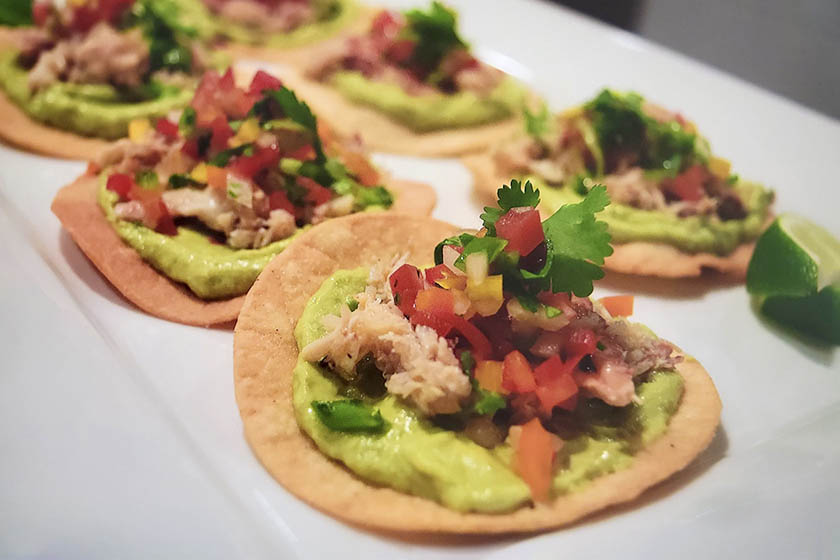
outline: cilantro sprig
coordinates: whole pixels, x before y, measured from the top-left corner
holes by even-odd
[[[444,57],[451,51],[457,48],[467,48],[467,44],[459,35],[457,31],[457,17],[456,12],[437,1],[433,1],[428,11],[414,9],[404,12],[407,24],[406,36],[416,42],[411,61],[428,72],[437,68]]]
[[[505,213],[514,208],[529,207],[536,208],[540,201],[538,189],[534,189],[531,183],[514,180],[497,191],[498,207],[486,207],[481,217],[487,231],[484,237],[465,234],[445,239],[435,248],[435,263],[443,263],[443,247],[447,245],[462,247],[461,255],[454,264],[463,263],[467,255],[476,252],[484,252],[496,274],[503,274],[505,291],[514,295],[525,308],[535,311],[538,307],[537,294],[542,291],[569,292],[579,296],[588,296],[593,290],[593,281],[603,277],[602,264],[613,251],[606,223],[596,219],[595,215],[605,209],[610,202],[606,190],[602,185],[593,186],[580,203],[565,205],[542,223],[545,256],[538,271],[524,267],[518,254],[503,251],[507,241],[497,236],[495,224]]]

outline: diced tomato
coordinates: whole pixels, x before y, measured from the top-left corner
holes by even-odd
[[[441,264],[434,267],[429,268],[425,270],[425,277],[427,282],[434,284],[438,281],[444,278],[445,274],[448,270],[445,264]]]
[[[383,10],[372,20],[370,34],[376,36],[381,37],[392,38],[396,37],[403,25],[402,19],[399,14],[387,10]]]
[[[592,353],[596,350],[598,339],[592,330],[588,329],[575,329],[570,335],[564,349],[568,360],[576,356],[578,362],[584,355]]]
[[[198,142],[197,138],[190,138],[185,141],[181,149],[182,153],[183,153],[194,159],[201,159],[201,155],[199,152]]]
[[[515,251],[522,256],[529,255],[545,238],[538,210],[531,208],[513,208],[500,217],[496,223],[496,230],[499,237],[508,240],[507,251]]]
[[[701,199],[705,193],[704,184],[708,177],[708,173],[701,165],[693,165],[672,180],[665,184],[665,189],[682,201],[697,201]]]
[[[212,188],[224,191],[227,189],[227,176],[228,172],[227,169],[218,167],[217,166],[207,165],[207,177],[208,185]]]
[[[305,200],[315,206],[325,203],[332,199],[333,194],[331,190],[324,187],[308,177],[304,177],[298,176],[296,180],[298,184],[307,190]]]
[[[167,235],[173,235],[177,234],[177,229],[173,218],[169,212],[169,211],[161,197],[158,202],[160,215],[159,215],[155,229],[158,232]]]
[[[570,361],[565,363],[555,354],[534,369],[534,376],[538,384],[536,394],[545,413],[550,415],[555,406],[572,405],[577,404],[569,402],[578,394],[578,387],[572,375],[572,370],[575,364]]]
[[[634,303],[634,295],[619,295],[601,298],[599,301],[607,310],[612,316],[617,317],[621,316],[625,317],[633,315]]]
[[[521,352],[515,350],[505,355],[503,366],[503,378],[502,385],[508,392],[525,393],[529,393],[535,391],[537,387],[533,372],[526,358]]]
[[[407,63],[412,57],[416,46],[416,42],[409,39],[401,39],[393,42],[387,51],[387,55],[391,60],[397,64]]]
[[[253,178],[256,174],[264,169],[270,168],[276,166],[280,158],[280,153],[279,149],[275,144],[267,147],[257,149],[255,153],[251,156],[239,156],[230,166],[233,171],[246,178]]]
[[[312,145],[305,145],[297,148],[286,154],[286,158],[287,157],[301,161],[307,161],[315,159],[316,156],[315,151]]]
[[[178,125],[172,122],[166,118],[159,118],[156,123],[156,129],[158,132],[171,139],[177,139],[179,135],[179,130]]]
[[[419,291],[423,290],[424,286],[419,270],[415,267],[408,264],[404,264],[397,269],[390,275],[389,280],[390,287],[395,299],[395,303],[405,315],[411,315],[414,311],[415,300]]]
[[[415,309],[418,311],[425,311],[435,315],[449,315],[454,314],[454,299],[453,295],[450,291],[436,287],[430,287],[418,292],[415,299]]]
[[[554,458],[559,439],[545,429],[537,418],[533,418],[527,423],[521,426],[521,432],[517,444],[514,462],[516,472],[530,487],[533,500],[537,502],[548,501],[551,484]]]
[[[244,90],[235,86],[232,72],[230,68],[222,77],[217,72],[210,70],[205,72],[197,88],[190,105],[196,112],[196,122],[199,127],[209,127],[213,121],[220,117],[236,119],[243,118],[248,112],[256,99]]]
[[[121,200],[126,200],[129,198],[129,194],[136,185],[134,180],[130,175],[119,173],[114,173],[109,176],[106,183],[106,189],[114,192],[119,195]]]
[[[477,362],[474,375],[480,387],[486,390],[504,394],[508,392],[502,387],[503,366],[503,362],[499,361],[485,360]]]
[[[281,191],[277,191],[269,194],[269,210],[282,209],[293,215],[296,215],[296,207],[291,202],[285,192]]]
[[[32,4],[32,18],[35,25],[40,27],[45,25],[51,12],[51,2],[45,1],[37,1]]]
[[[233,137],[234,133],[228,122],[227,118],[219,114],[210,124],[211,136],[210,147],[214,152],[218,152],[228,148],[228,142],[231,137]]]
[[[249,93],[253,95],[261,95],[266,90],[274,90],[282,88],[282,83],[279,79],[268,73],[262,70],[258,70],[253,77],[249,87]]]

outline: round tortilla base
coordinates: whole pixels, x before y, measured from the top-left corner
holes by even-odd
[[[231,325],[239,314],[245,295],[221,300],[204,300],[196,296],[184,285],[169,279],[151,266],[131,247],[125,244],[105,217],[96,199],[100,181],[96,175],[86,174],[59,191],[52,203],[52,210],[74,241],[96,267],[123,296],[145,312],[166,320],[196,326]],[[436,198],[432,188],[424,184],[407,181],[388,181],[386,186],[396,194],[392,212],[426,215],[432,211]]]
[[[49,156],[58,157],[67,159],[88,160],[94,159],[110,143],[106,140],[83,136],[46,125],[34,120],[0,90],[0,120],[3,124],[0,128],[0,138],[9,143],[26,150]]]
[[[454,232],[456,228],[431,219],[401,219],[389,216],[354,216],[331,221],[304,234],[268,265],[250,290],[236,327],[234,342],[234,369],[236,396],[248,442],[266,469],[291,492],[318,509],[346,521],[366,528],[409,533],[508,533],[538,531],[565,525],[597,510],[634,499],[646,489],[685,467],[711,442],[719,422],[721,405],[716,389],[703,367],[689,358],[677,368],[685,380],[683,400],[665,435],[637,454],[630,468],[598,478],[581,490],[557,498],[549,504],[522,508],[507,514],[460,513],[429,500],[366,483],[337,462],[321,453],[311,439],[298,428],[292,401],[292,375],[299,354],[293,331],[307,302],[325,280],[338,269],[351,269],[408,252],[410,262],[427,263],[436,242]]]
[[[353,103],[347,99],[336,89],[305,77],[296,70],[280,70],[280,76],[286,86],[292,89],[311,106],[314,112],[327,120],[339,136],[349,138],[358,134],[368,148],[385,152],[419,156],[455,156],[484,149],[493,144],[513,135],[521,126],[518,116],[495,123],[460,129],[453,129],[421,133],[415,132],[372,108]]]
[[[756,242],[740,244],[730,255],[722,256],[711,253],[687,253],[665,243],[647,242],[613,243],[614,253],[605,260],[604,268],[610,271],[629,274],[667,278],[698,277],[708,270],[722,274],[734,281],[743,281]],[[484,201],[494,203],[497,198],[497,190],[504,184],[509,183],[511,177],[504,177],[495,173],[496,166],[490,154],[484,153],[463,157],[462,162],[472,174],[475,194]]]

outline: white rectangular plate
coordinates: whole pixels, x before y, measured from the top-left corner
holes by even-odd
[[[265,473],[243,439],[232,387],[232,333],[187,327],[151,318],[131,307],[103,280],[61,229],[48,207],[55,192],[84,170],[84,164],[55,161],[0,147],[0,350],[0,557],[54,558],[300,558],[391,557],[635,557],[673,553],[685,558],[733,557],[810,558],[837,556],[840,551],[836,506],[840,498],[840,374],[835,351],[812,347],[762,322],[751,310],[746,290],[707,279],[682,283],[623,279],[604,282],[595,293],[637,292],[636,318],[698,358],[712,374],[724,401],[723,426],[712,446],[691,467],[631,505],[596,516],[571,528],[535,537],[458,542],[442,539],[404,541],[364,532],[333,520],[296,500]],[[840,235],[839,123],[642,40],[541,2],[452,1],[460,11],[463,31],[485,57],[528,80],[556,109],[585,100],[604,86],[637,91],[694,119],[711,141],[714,151],[731,159],[738,173],[777,189],[779,210],[800,212]],[[480,206],[470,197],[470,175],[455,161],[381,156],[377,160],[398,175],[430,182],[440,194],[436,217],[474,227]]]

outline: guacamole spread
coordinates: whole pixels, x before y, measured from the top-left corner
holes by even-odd
[[[602,219],[608,223],[613,242],[622,243],[637,241],[664,243],[689,253],[707,252],[722,255],[730,254],[738,245],[758,237],[767,218],[769,207],[773,200],[773,193],[755,183],[737,180],[732,189],[742,198],[747,215],[742,219],[722,220],[716,215],[700,215],[681,217],[666,211],[637,209],[627,205],[612,203],[601,214]],[[552,213],[563,205],[581,201],[583,197],[575,192],[570,184],[560,187],[549,186],[542,180],[534,176],[527,177],[540,191],[541,198],[545,205],[547,213]]]
[[[532,497],[528,486],[511,467],[512,448],[505,443],[491,450],[480,446],[464,436],[435,426],[391,395],[371,402],[387,423],[388,429],[380,434],[354,434],[330,430],[319,419],[311,405],[312,401],[327,401],[343,398],[346,387],[338,378],[316,364],[300,360],[294,371],[294,405],[299,425],[314,441],[323,453],[345,464],[351,471],[371,482],[437,501],[454,510],[499,513],[509,511],[529,503]],[[583,407],[587,427],[586,434],[567,441],[558,455],[558,468],[552,482],[553,491],[557,494],[577,490],[596,477],[629,467],[635,451],[662,435],[682,396],[683,384],[681,376],[673,371],[655,371],[635,387],[639,403],[620,408],[601,406],[589,400]],[[324,282],[305,309],[294,331],[300,349],[326,334],[321,318],[337,313],[347,299],[364,290],[369,270],[359,269],[337,272]]]
[[[179,7],[183,22],[195,30],[201,39],[208,40],[220,36],[239,43],[261,45],[278,48],[291,48],[314,43],[328,38],[349,24],[360,15],[360,9],[354,0],[338,0],[329,3],[327,10],[318,21],[300,26],[288,32],[274,32],[266,31],[216,16],[201,0],[181,0]]]
[[[142,97],[136,101],[130,100],[124,93],[107,84],[89,84],[55,83],[33,94],[28,86],[27,71],[16,63],[17,53],[12,50],[0,54],[0,85],[10,99],[34,119],[56,127],[83,135],[114,139],[126,136],[129,122],[134,119],[160,117],[175,109],[180,109],[187,105],[192,97],[193,90],[162,87],[152,94],[136,92]]]
[[[246,293],[262,270],[272,257],[286,248],[295,236],[277,241],[258,249],[234,249],[225,245],[212,242],[207,236],[185,227],[178,227],[177,234],[171,236],[159,233],[140,224],[118,219],[113,209],[119,198],[117,194],[106,189],[103,175],[97,199],[107,218],[123,241],[138,252],[140,256],[158,271],[175,281],[184,283],[201,299],[220,299],[234,297]]]
[[[451,94],[442,93],[415,95],[408,94],[397,84],[371,80],[359,72],[340,71],[330,77],[331,84],[353,102],[375,108],[393,119],[417,132],[426,132],[443,129],[471,127],[500,121],[512,117],[522,107],[525,91],[513,78],[506,77],[487,95],[480,95],[475,92],[466,90]]]

